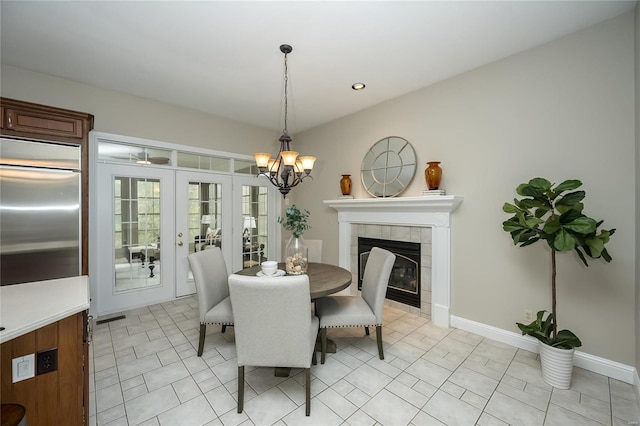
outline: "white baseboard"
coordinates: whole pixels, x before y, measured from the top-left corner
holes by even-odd
[[[524,336],[517,333],[501,329],[481,323],[451,315],[450,320],[451,326],[466,331],[503,343],[532,352],[538,353],[538,341],[530,336]],[[635,367],[623,364],[582,352],[576,350],[574,358],[574,365],[583,369],[607,376],[630,384],[635,385],[636,394],[640,393],[640,379],[638,376],[638,372]]]

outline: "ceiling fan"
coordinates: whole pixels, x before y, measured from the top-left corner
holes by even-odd
[[[146,164],[165,165],[169,163],[170,159],[169,157],[153,157],[149,156],[146,150],[141,150],[136,156],[137,158],[136,163],[142,164]]]
[[[119,160],[127,162],[134,162],[140,164],[144,164],[165,165],[170,162],[170,158],[168,157],[157,156],[153,157],[144,149],[136,153],[129,151],[122,152],[118,153],[109,153],[108,156],[115,160]]]

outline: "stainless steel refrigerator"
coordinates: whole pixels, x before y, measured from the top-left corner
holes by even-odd
[[[58,278],[81,275],[81,203],[80,146],[20,140],[2,137],[0,141],[0,285],[7,285]]]

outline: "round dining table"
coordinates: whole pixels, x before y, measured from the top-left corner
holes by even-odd
[[[351,272],[339,266],[323,263],[309,263],[307,273],[310,285],[310,294],[311,300],[330,295],[346,288],[352,283],[352,276]],[[256,275],[261,271],[261,267],[258,265],[236,272],[240,275]],[[285,263],[278,263],[278,269],[285,271]]]

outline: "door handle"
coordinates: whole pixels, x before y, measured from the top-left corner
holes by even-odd
[[[183,246],[183,242],[181,241],[180,241],[176,244],[181,247]]]

